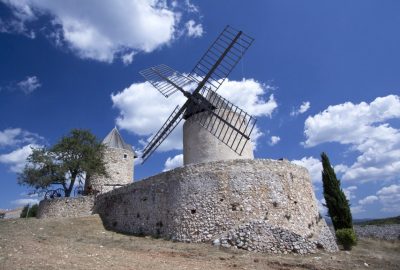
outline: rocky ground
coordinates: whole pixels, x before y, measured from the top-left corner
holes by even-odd
[[[138,237],[120,234],[105,230],[98,215],[84,218],[64,219],[26,219],[0,220],[0,269],[168,269],[281,269],[400,269],[400,241],[388,241],[369,239],[360,239],[359,244],[350,252],[341,251],[336,253],[321,252],[316,254],[306,255],[283,255],[254,253],[240,250],[219,248],[208,244],[186,244],[145,237]]]
[[[400,240],[400,224],[391,224],[389,225],[358,225],[354,226],[356,233],[359,238],[375,238],[385,240]]]

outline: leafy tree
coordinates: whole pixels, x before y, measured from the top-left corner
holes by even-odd
[[[36,190],[45,189],[51,186],[62,186],[66,197],[70,197],[74,185],[79,178],[85,178],[87,182],[93,174],[107,176],[105,165],[103,160],[104,152],[104,147],[89,130],[72,129],[68,135],[61,138],[61,140],[49,149],[44,148],[32,149],[32,153],[27,159],[28,162],[23,171],[18,176],[18,184],[34,187]]]
[[[325,206],[328,208],[328,213],[332,220],[335,231],[346,228],[353,228],[351,211],[350,210],[350,205],[340,185],[341,184],[339,178],[338,180],[335,173],[330,163],[328,156],[324,152],[320,154],[323,168],[322,174],[323,190],[324,197],[326,202]]]
[[[20,218],[35,217],[37,216],[38,208],[38,204],[35,204],[30,207],[30,205],[28,204],[25,206],[24,207],[22,211],[21,210]]]

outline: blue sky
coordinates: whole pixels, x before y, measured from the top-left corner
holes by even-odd
[[[12,208],[34,199],[24,195],[29,189],[16,184],[16,174],[23,166],[31,147],[52,145],[72,128],[86,128],[102,139],[116,124],[127,143],[140,150],[151,133],[157,130],[182,97],[176,94],[167,100],[141,78],[138,72],[145,68],[163,63],[181,72],[189,72],[227,23],[255,38],[254,44],[218,92],[258,118],[255,157],[260,158],[285,158],[307,167],[312,175],[316,195],[321,204],[322,195],[319,156],[322,151],[327,152],[349,198],[356,218],[400,215],[400,68],[399,1],[342,0],[334,1],[227,1],[100,1],[0,0],[0,208]],[[180,164],[182,151],[180,128],[179,128],[145,164],[135,166],[135,179],[141,179]]]

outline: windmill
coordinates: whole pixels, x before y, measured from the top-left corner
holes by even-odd
[[[143,151],[142,158],[144,163],[149,157],[160,145],[183,119],[194,121],[209,132],[238,155],[241,155],[249,139],[256,122],[256,119],[226,99],[217,94],[216,92],[250,46],[254,39],[240,31],[233,28],[228,25],[224,29],[208,49],[197,63],[189,75],[186,76],[165,65],[160,65],[140,71],[140,74],[158,90],[162,94],[167,98],[177,92],[181,92],[187,99],[184,105],[176,107],[161,128],[152,138]]]

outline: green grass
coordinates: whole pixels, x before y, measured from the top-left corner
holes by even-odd
[[[393,217],[381,219],[376,219],[365,221],[359,222],[355,222],[356,225],[381,225],[396,224],[400,224],[400,216],[396,216],[398,217]]]

